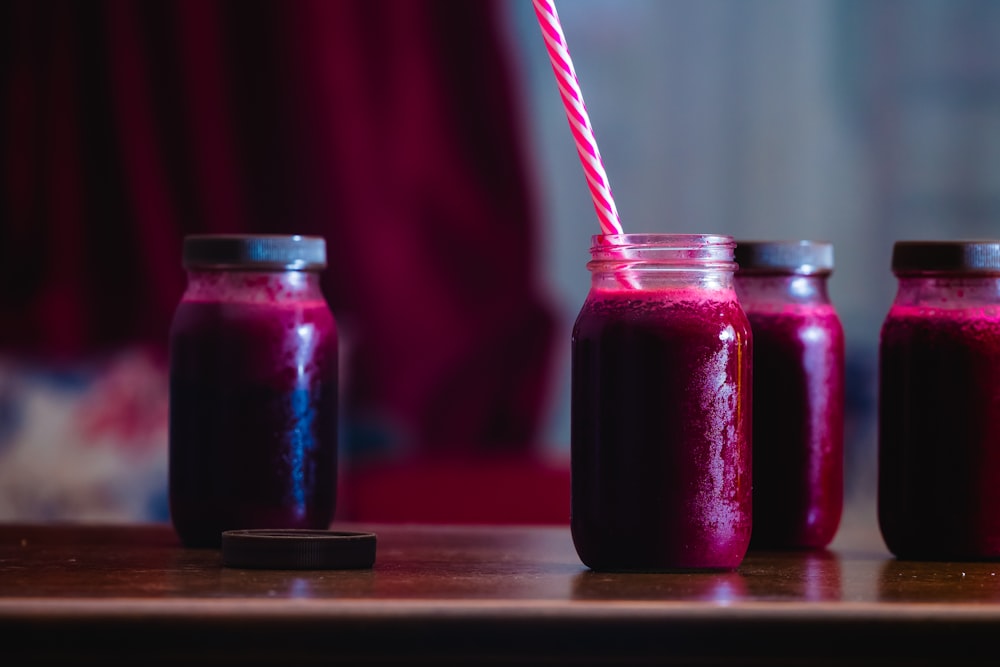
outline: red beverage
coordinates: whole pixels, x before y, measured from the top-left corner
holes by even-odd
[[[698,265],[683,272],[636,271],[601,275],[600,266],[592,266],[595,282],[574,326],[572,338],[572,406],[571,431],[572,501],[571,529],[576,549],[583,563],[595,570],[647,571],[733,569],[741,563],[747,549],[751,527],[750,392],[750,328],[723,269],[722,285],[677,287],[677,283],[697,283]],[[631,280],[636,286],[620,285]]]
[[[899,241],[894,245],[892,267],[899,280],[898,292],[882,326],[880,341],[878,510],[879,527],[888,549],[900,559],[953,560],[1000,559],[1000,241]]]
[[[297,270],[189,270],[189,287],[176,310],[170,333],[169,491],[172,523],[185,546],[219,546],[223,530],[258,528],[328,528],[335,510],[337,465],[338,350],[335,320],[321,293],[317,273]]]
[[[777,312],[757,308],[743,300],[754,336],[753,438],[754,478],[753,504],[754,512],[751,548],[823,548],[833,540],[840,523],[843,506],[843,483],[844,337],[839,317],[831,304],[783,304]]]
[[[879,523],[889,550],[899,557],[959,559],[984,557],[1000,558],[1000,310],[987,315],[982,308],[949,310],[893,306],[882,328],[881,355],[879,488]]]

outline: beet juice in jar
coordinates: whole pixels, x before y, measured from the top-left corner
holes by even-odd
[[[320,288],[319,273],[326,265],[324,239],[316,237],[204,235],[185,238],[183,262],[188,274],[188,286],[174,314],[170,337],[169,482],[171,520],[184,545],[196,547],[219,546],[222,531],[231,529],[282,528],[327,529],[334,516],[337,480],[337,409],[338,405],[337,328]]]
[[[842,517],[844,488],[844,440],[845,346],[842,325],[828,294],[827,281],[833,270],[833,245],[825,241],[792,240],[788,241],[738,241],[735,256],[737,262],[736,289],[753,331],[753,523],[751,549],[824,549],[834,538]]]
[[[593,570],[631,571],[729,570],[741,565],[751,533],[751,332],[733,286],[733,241],[729,236],[633,234],[594,237],[590,261],[591,288],[574,325],[572,335],[571,462],[572,477],[571,522],[573,542],[583,563]]]
[[[897,241],[893,248],[892,269],[898,280],[898,291],[881,328],[880,347],[878,474],[878,521],[886,546],[897,558],[920,560],[1000,560],[1000,241]]]

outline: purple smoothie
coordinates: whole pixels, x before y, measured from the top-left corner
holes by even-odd
[[[337,461],[337,337],[334,319],[325,301],[318,299],[275,302],[197,300],[186,298],[178,306],[171,331],[170,454],[170,501],[172,522],[186,546],[219,546],[222,530],[249,528],[328,528],[335,512]]]
[[[844,337],[839,317],[831,304],[782,304],[776,307],[756,307],[751,303],[743,302],[753,333],[753,507],[754,511],[751,548],[823,548],[833,540],[840,523],[843,506]]]
[[[572,408],[571,412],[572,536],[582,563],[595,570],[643,571],[733,569],[741,563],[749,544],[751,525],[750,396],[750,328],[733,291],[712,298],[692,290],[637,290],[592,289],[575,323],[572,336]]]
[[[935,309],[893,305],[882,327],[880,346],[879,469],[878,515],[880,528],[888,549],[899,558],[952,559],[1000,558],[1000,316],[995,308]]]

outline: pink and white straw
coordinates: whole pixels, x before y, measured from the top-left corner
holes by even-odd
[[[622,234],[623,230],[613,198],[608,178],[601,158],[576,74],[553,0],[533,0],[534,11],[538,19],[572,132],[583,167],[598,218],[603,235]]]

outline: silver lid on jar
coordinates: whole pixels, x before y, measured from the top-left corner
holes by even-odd
[[[316,271],[326,268],[326,246],[324,238],[315,236],[261,234],[257,235],[229,234],[203,234],[185,236],[183,246],[182,266],[186,269],[281,270]]]
[[[802,275],[826,275],[832,273],[834,266],[833,244],[825,241],[801,240],[788,240],[760,241],[737,240],[734,257],[739,267],[738,273],[776,274],[783,273]]]
[[[1000,273],[1000,240],[911,240],[894,242],[892,256],[892,270],[895,274],[928,273],[966,273],[995,274]]]

